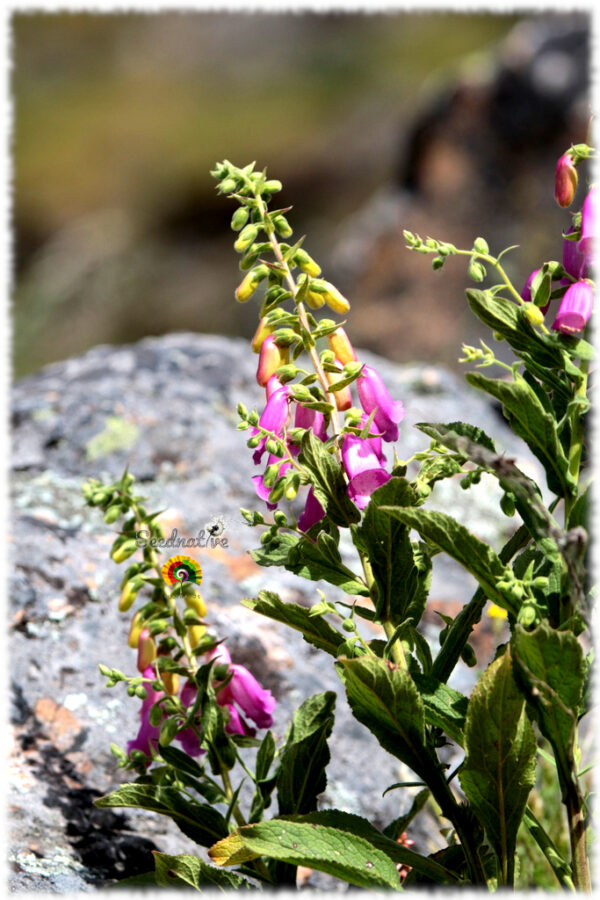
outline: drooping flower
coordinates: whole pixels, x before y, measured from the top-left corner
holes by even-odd
[[[592,188],[587,195],[582,206],[581,223],[581,235],[579,245],[581,251],[584,255],[588,266],[591,269],[595,262],[595,243],[598,237],[598,188]]]
[[[220,644],[207,654],[207,660],[216,659],[218,663],[227,665],[233,676],[229,682],[217,694],[217,701],[221,707],[227,707],[230,715],[226,728],[227,733],[251,733],[252,731],[240,715],[237,707],[260,728],[270,728],[273,723],[272,713],[276,705],[276,701],[271,692],[263,688],[252,674],[244,666],[232,663],[230,653],[224,645]]]
[[[315,524],[323,519],[325,512],[321,504],[314,494],[312,485],[308,492],[304,510],[298,519],[297,524],[299,530],[306,532]]]
[[[572,158],[569,151],[560,157],[557,162],[555,172],[555,199],[559,206],[564,207],[568,207],[573,201],[578,181],[578,174]]]
[[[562,299],[552,328],[566,334],[571,334],[582,331],[585,327],[592,313],[594,292],[592,282],[585,280],[581,280],[572,284],[565,293]]]
[[[521,298],[527,302],[532,302],[532,285],[535,278],[541,270],[540,268],[532,271],[527,280],[521,292]],[[540,311],[543,315],[547,311],[550,305],[550,300],[544,306],[540,308]]]
[[[315,437],[324,442],[327,438],[327,427],[323,413],[313,409],[303,406],[299,402],[296,406],[294,423],[296,428],[311,429]],[[299,452],[299,448],[296,448],[295,456]]]
[[[270,378],[275,375],[275,371],[287,361],[288,357],[287,348],[280,348],[272,335],[268,335],[263,341],[259,351],[259,358],[256,377],[259,385],[265,388]]]
[[[352,362],[357,361],[357,357],[354,349],[344,329],[341,326],[327,336],[327,341],[330,349],[335,355],[342,365]]]
[[[352,434],[345,434],[342,439],[342,461],[349,479],[348,494],[359,509],[365,508],[369,502],[372,492],[388,481],[391,477],[382,464],[384,460],[380,451],[381,439],[362,438]]]
[[[587,277],[588,271],[588,266],[586,256],[582,249],[580,240],[575,241],[565,238],[563,244],[563,256],[562,261],[564,270],[572,277],[578,279]],[[573,226],[566,233],[571,234],[575,230]],[[572,282],[568,281],[569,285]]]
[[[374,423],[376,430],[380,432],[384,441],[396,441],[398,437],[398,423],[404,418],[405,412],[402,402],[392,400],[379,374],[366,364],[356,382],[359,397],[363,410],[369,416],[375,409]]]
[[[267,403],[259,421],[260,428],[254,428],[250,431],[253,437],[262,433],[260,427],[282,437],[283,429],[287,422],[289,414],[288,402],[290,391],[288,387],[284,385],[273,375],[268,381],[266,386],[267,394]],[[268,437],[263,435],[253,454],[254,463],[259,465],[266,448]]]

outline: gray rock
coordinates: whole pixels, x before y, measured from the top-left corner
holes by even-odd
[[[190,334],[173,334],[122,347],[98,346],[82,356],[49,366],[16,384],[13,391],[11,568],[11,725],[15,742],[10,763],[10,886],[13,891],[86,892],[125,876],[152,869],[151,849],[174,853],[199,851],[170,822],[150,813],[96,809],[92,801],[127,779],[108,749],[111,740],[122,746],[136,733],[138,703],[118,688],[106,690],[97,665],[102,662],[134,674],[135,656],[125,643],[130,620],[116,611],[121,571],[107,557],[115,527],[105,525],[99,512],[85,507],[80,490],[84,477],[117,478],[128,464],[153,509],[166,509],[166,520],[183,535],[194,536],[215,516],[224,519],[228,548],[193,551],[203,567],[203,593],[217,634],[227,638],[234,659],[248,666],[278,699],[273,733],[282,739],[296,705],[314,692],[331,689],[339,695],[328,784],[320,804],[365,815],[380,826],[407,810],[411,801],[409,789],[382,794],[386,787],[407,774],[351,716],[330,659],[311,648],[296,634],[243,608],[239,600],[264,588],[277,591],[285,599],[309,605],[319,599],[314,584],[282,571],[258,568],[246,554],[258,541],[258,534],[244,523],[238,508],[261,508],[249,478],[256,473],[243,434],[236,431],[236,404],[241,399],[249,408],[261,406],[263,396],[254,379],[256,361],[243,341]],[[393,396],[404,399],[407,411],[396,452],[406,459],[429,442],[413,425],[416,421],[475,421],[535,474],[534,462],[522,454],[498,413],[458,378],[433,366],[400,367],[365,353],[360,357],[378,367]],[[500,529],[495,520],[496,486],[488,483],[466,494],[450,482],[434,493],[439,507],[453,510],[474,531],[499,546],[515,526],[513,519]],[[436,558],[431,603],[438,608],[468,599],[473,586],[468,575],[441,558]],[[420,851],[434,849],[426,823],[410,831]],[[468,691],[476,673],[460,668],[457,685]],[[437,627],[429,623],[424,631],[437,649]],[[323,885],[314,875],[306,885]],[[353,547],[343,544],[349,559]]]

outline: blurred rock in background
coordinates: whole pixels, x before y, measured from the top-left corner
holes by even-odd
[[[476,339],[465,305],[466,266],[454,259],[442,272],[432,273],[428,259],[404,250],[403,227],[469,247],[479,233],[495,252],[510,244],[524,244],[506,263],[518,285],[541,260],[560,255],[560,232],[569,225],[569,215],[552,201],[554,163],[570,143],[585,140],[588,125],[589,15],[538,13],[530,16],[452,13],[244,13],[72,14],[35,12],[13,14],[13,90],[14,372],[19,376],[97,344],[129,342],[145,335],[185,330],[249,336],[254,332],[255,307],[235,304],[232,293],[239,279],[229,226],[232,205],[216,195],[209,170],[223,156],[241,165],[253,160],[284,182],[281,205],[293,204],[295,235],[308,234],[306,246],[354,304],[350,330],[355,342],[397,361],[424,360],[455,366],[462,338]]]

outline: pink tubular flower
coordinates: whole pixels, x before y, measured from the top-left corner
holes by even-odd
[[[314,495],[312,485],[308,492],[304,510],[298,519],[297,524],[299,530],[306,532],[315,524],[323,519],[325,512],[320,502]]]
[[[568,207],[573,201],[578,181],[578,174],[569,151],[560,157],[557,162],[555,172],[555,199],[559,206],[564,207]]]
[[[532,302],[531,286],[536,276],[540,271],[540,268],[539,268],[531,272],[521,292],[521,298],[527,302]],[[549,300],[544,306],[540,308],[542,313],[545,314],[551,304]]]
[[[127,753],[129,754],[137,749],[149,757],[152,755],[152,748],[156,749],[160,732],[160,727],[151,725],[149,719],[150,710],[153,705],[164,696],[163,692],[156,691],[147,684],[144,686],[146,690],[146,696],[142,702],[140,713],[140,727],[136,738],[127,743]],[[156,677],[153,665],[149,665],[142,671],[143,677],[155,680]]]
[[[257,496],[267,503],[267,507],[271,510],[277,508],[277,503],[268,503],[268,498],[272,489],[272,484],[270,487],[264,484],[264,475],[257,475],[252,477],[252,481],[254,485]],[[291,467],[292,463],[288,460],[281,462],[279,469],[279,476],[281,476]],[[267,465],[282,461],[279,456],[269,455]]]
[[[295,427],[312,430],[313,434],[320,440],[324,442],[327,438],[327,430],[323,413],[317,411],[303,406],[297,403],[295,415]],[[299,447],[296,451],[299,452]]]
[[[363,439],[353,434],[345,434],[342,439],[342,461],[349,479],[348,494],[359,509],[364,509],[368,505],[372,492],[389,480],[391,476],[382,465],[382,457],[380,451],[380,439]]]
[[[251,733],[252,729],[244,722],[234,704],[238,706],[259,728],[270,728],[273,723],[272,713],[276,705],[276,701],[269,690],[264,689],[249,671],[244,666],[232,663],[230,655],[226,647],[222,644],[207,653],[207,660],[216,659],[219,664],[226,664],[233,676],[227,685],[217,693],[217,701],[220,706],[226,706],[231,716],[225,730],[229,733]]]
[[[372,368],[365,365],[356,383],[360,401],[363,409],[367,416],[375,409],[374,424],[384,441],[396,441],[398,437],[398,424],[404,417],[405,412],[402,402],[392,400],[379,374]]]
[[[585,278],[588,273],[588,267],[586,257],[582,250],[580,241],[569,240],[565,238],[563,244],[563,257],[562,259],[563,267],[567,274],[577,279]],[[572,225],[566,233],[571,234],[575,230]],[[572,282],[566,281],[570,284]]]
[[[581,234],[579,247],[585,258],[588,266],[591,268],[595,261],[595,252],[594,247],[598,234],[598,188],[592,188],[587,195],[583,203],[581,221]]]
[[[562,299],[552,328],[566,334],[572,334],[583,330],[592,313],[594,292],[592,283],[583,279],[571,285],[565,293]]]
[[[183,750],[190,756],[198,756],[207,752],[200,747],[200,739],[195,730],[191,727],[185,729],[177,734],[175,739],[180,742]],[[181,692],[180,699],[183,706],[187,708],[193,705],[197,692],[196,684],[187,680]]]
[[[271,376],[267,384],[267,402],[264,410],[259,420],[259,425],[266,430],[281,436],[289,415],[288,402],[290,390],[287,386],[281,384],[275,376]],[[260,464],[268,438],[264,434],[252,457],[256,465]],[[253,428],[251,432],[252,436],[260,435],[261,431],[257,428]]]

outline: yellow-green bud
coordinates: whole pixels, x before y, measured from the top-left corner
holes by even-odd
[[[138,646],[138,642],[139,636],[143,627],[143,623],[139,611],[134,614],[132,619],[128,636],[128,646],[132,649],[136,649]]]
[[[192,625],[187,628],[188,635],[191,648],[194,649],[199,643],[201,639],[206,632],[206,627],[203,625]]]
[[[273,220],[273,224],[278,234],[282,237],[287,237],[291,235],[293,231],[286,218],[282,215],[276,215]]]
[[[117,521],[120,516],[122,512],[122,508],[120,503],[114,503],[109,506],[106,511],[104,515],[104,521],[108,524],[112,524]]]
[[[129,539],[113,548],[110,555],[113,560],[116,564],[123,562],[135,552],[137,548],[137,543],[135,539]]]
[[[162,671],[160,675],[166,691],[169,695],[176,695],[179,691],[179,673],[168,671]]]
[[[270,193],[274,193],[278,192],[282,190],[282,182],[276,179],[272,179],[266,181],[263,186],[264,190]]]
[[[250,270],[237,288],[235,292],[236,299],[240,302],[245,302],[251,297],[260,283],[268,273],[268,268],[263,265],[259,265]]]
[[[255,241],[258,234],[258,227],[252,224],[249,224],[243,228],[234,244],[234,249],[238,252],[242,252],[245,250]]]
[[[129,610],[133,604],[141,587],[144,585],[144,578],[134,578],[127,582],[121,594],[118,606],[119,612],[125,612]]]
[[[246,223],[248,219],[249,211],[247,207],[239,207],[234,213],[231,220],[231,227],[234,231],[238,231],[243,228]]]
[[[540,326],[544,321],[544,315],[539,307],[530,301],[523,304],[522,309],[524,314],[531,324]]]
[[[301,248],[296,251],[294,255],[294,261],[300,268],[304,272],[313,277],[318,277],[321,273],[321,268],[311,256],[304,250]]]
[[[334,353],[336,358],[344,365],[350,362],[356,361],[357,357],[353,347],[343,327],[338,327],[335,332],[327,335],[327,340],[330,350]]]
[[[142,673],[153,662],[157,655],[156,646],[148,628],[143,628],[139,635],[137,649],[138,647],[137,669]]]
[[[185,597],[185,603],[187,607],[195,611],[200,619],[207,615],[207,608],[200,593],[196,593]]]
[[[304,297],[304,300],[309,307],[313,309],[318,309],[322,307],[325,303],[325,296],[321,294],[311,291],[307,291]]]
[[[263,342],[273,332],[273,328],[267,323],[267,319],[263,316],[260,321],[251,343],[251,347],[254,353],[259,353]]]
[[[321,280],[317,282],[313,282],[311,286],[316,292],[321,294],[328,306],[338,313],[343,314],[347,312],[350,308],[350,303],[339,291],[334,285],[327,281]]]

